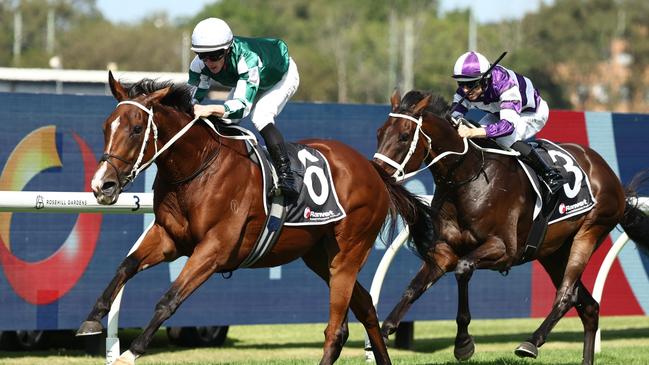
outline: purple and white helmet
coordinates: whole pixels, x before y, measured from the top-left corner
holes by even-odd
[[[470,51],[465,53],[458,58],[454,66],[453,78],[460,82],[477,80],[481,78],[484,73],[489,69],[490,63],[486,57],[479,53],[474,51]],[[489,78],[489,75],[485,76]]]

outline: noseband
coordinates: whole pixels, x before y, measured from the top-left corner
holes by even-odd
[[[409,173],[405,173],[405,167],[414,153],[419,139],[419,134],[422,134],[426,139],[428,143],[427,148],[427,155],[429,155],[431,151],[431,147],[432,139],[422,130],[422,115],[417,119],[410,115],[397,113],[389,113],[389,117],[402,118],[414,122],[417,126],[414,135],[407,153],[402,163],[399,163],[388,157],[380,153],[375,153],[374,158],[379,159],[396,169],[392,176],[397,181],[401,181],[411,177],[428,168],[443,158],[451,154],[458,155],[465,155],[468,151],[468,139],[463,137],[464,146],[464,150],[461,152],[447,151],[442,153],[437,156],[428,164],[424,167],[418,170]]]

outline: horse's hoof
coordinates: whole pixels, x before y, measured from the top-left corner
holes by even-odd
[[[114,365],[134,365],[135,363],[135,359],[136,357],[132,354],[130,350],[126,350],[113,364]]]
[[[533,344],[529,342],[523,342],[514,351],[516,355],[522,358],[528,357],[531,358],[537,358],[538,354],[538,347]]]
[[[383,337],[387,339],[389,336],[395,333],[398,327],[399,326],[391,325],[393,324],[384,323],[382,327],[381,328],[381,333]]]
[[[103,327],[101,323],[97,321],[84,321],[76,333],[76,336],[85,336],[101,334],[103,330]]]
[[[475,344],[472,338],[471,338],[469,342],[461,346],[455,346],[454,351],[454,355],[457,360],[462,361],[468,360],[471,358],[475,351]]]

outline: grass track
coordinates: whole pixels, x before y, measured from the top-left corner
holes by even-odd
[[[313,364],[319,362],[325,324],[301,324],[297,325],[275,325],[231,326],[225,347],[206,349],[186,349],[169,346],[164,332],[160,331],[156,336],[148,354],[138,360],[136,364],[193,364],[197,365],[218,364]],[[540,350],[537,360],[516,358],[512,350],[533,332],[540,323],[540,319],[477,320],[471,322],[470,330],[476,341],[476,353],[471,360],[461,364],[497,365],[557,365],[580,364],[582,355],[582,328],[578,318],[566,318],[561,321],[551,334],[549,340]],[[603,331],[602,352],[596,356],[596,365],[611,364],[649,364],[649,317],[605,317],[600,320]],[[415,342],[412,350],[389,349],[393,364],[458,364],[453,355],[453,343],[455,332],[455,321],[423,321],[415,323]],[[65,364],[103,364],[104,358],[88,356],[77,350],[52,350],[32,353],[0,352],[0,365]],[[364,331],[358,323],[351,323],[350,328],[350,337],[337,364],[364,364]],[[126,347],[139,331],[127,331],[121,336],[122,348]]]

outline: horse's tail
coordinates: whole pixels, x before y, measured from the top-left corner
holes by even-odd
[[[408,226],[412,240],[409,245],[418,256],[423,259],[426,257],[429,248],[437,235],[436,234],[432,219],[433,213],[429,205],[422,199],[413,194],[387,174],[382,168],[373,161],[370,161],[382,179],[389,193],[391,204],[390,212],[392,219],[392,232],[396,227],[396,214],[399,214]]]
[[[649,169],[636,174],[625,190],[626,190],[626,204],[623,218],[620,223],[626,233],[637,245],[645,254],[649,255],[649,215],[642,210],[641,205],[645,205],[644,209],[649,209],[649,203],[643,203],[638,196],[638,190],[647,183],[649,182]]]

